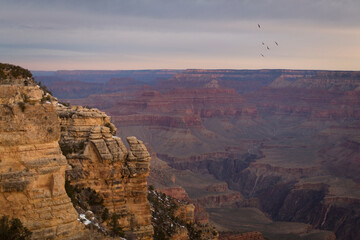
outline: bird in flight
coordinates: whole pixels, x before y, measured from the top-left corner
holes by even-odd
[[[258,24],[258,28],[261,28],[260,24]]]
[[[275,40],[275,43],[278,47],[278,44]]]
[[[262,41],[262,45],[265,45],[264,41],[263,43]]]
[[[265,56],[263,54],[259,54],[263,57]]]
[[[267,45],[267,50],[271,50],[270,49]]]

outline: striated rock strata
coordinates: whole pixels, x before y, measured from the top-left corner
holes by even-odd
[[[49,103],[41,103],[45,93],[29,78],[4,81],[0,88],[0,207],[0,215],[7,215],[21,220],[25,227],[32,231],[32,239],[78,239],[82,238],[84,231],[77,219],[78,215],[64,189],[65,175],[65,170],[67,166],[66,158],[61,153],[58,142],[60,138],[60,127],[54,107]]]
[[[61,137],[60,144],[64,154],[66,154],[68,162],[72,167],[67,173],[68,178],[73,186],[80,188],[92,188],[104,198],[104,205],[111,212],[119,214],[120,218],[119,222],[125,232],[130,232],[136,235],[138,239],[152,239],[153,231],[151,220],[150,206],[147,199],[147,184],[146,177],[149,175],[150,155],[142,142],[133,137],[126,138],[131,149],[128,150],[120,138],[113,136],[116,130],[110,119],[106,114],[95,109],[90,109],[79,107],[74,107],[68,108],[60,105],[57,110],[61,124]]]

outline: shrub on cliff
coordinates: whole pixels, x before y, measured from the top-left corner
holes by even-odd
[[[108,225],[110,230],[110,235],[113,237],[117,237],[117,236],[121,237],[125,237],[125,234],[118,221],[120,217],[118,214],[114,213],[113,213],[111,217]]]
[[[110,216],[108,208],[105,208],[102,213],[101,216],[102,221],[104,221],[108,220],[109,216]]]
[[[31,238],[32,233],[27,228],[23,226],[20,220],[16,218],[14,219],[9,220],[9,216],[2,216],[0,219],[0,239],[13,240],[27,240]]]
[[[22,112],[24,112],[26,107],[24,102],[18,102],[18,106],[19,106]]]
[[[65,190],[67,194],[71,200],[72,203],[75,208],[77,205],[76,196],[76,192],[75,188],[71,185],[69,180],[66,179],[65,182]]]
[[[151,184],[148,188],[148,199],[151,207],[152,219],[152,224],[154,228],[154,239],[159,240],[170,240],[177,233],[179,229],[183,228],[187,228],[188,240],[193,240],[217,239],[218,233],[214,227],[207,224],[204,225],[195,223],[186,223],[174,215],[178,207],[183,204],[187,204],[186,202],[178,200],[167,195],[163,193],[157,192]]]
[[[186,224],[176,217],[175,216],[175,212],[178,207],[178,201],[162,193],[157,192],[151,184],[148,189],[148,199],[152,209],[152,224],[154,228],[154,239],[161,240],[167,240],[171,238],[176,232],[177,228],[182,227],[186,227]]]
[[[42,82],[40,81],[39,80],[38,84],[40,88],[44,93],[44,97],[48,92],[48,94],[53,95],[53,93],[48,89],[46,85],[42,85]]]
[[[19,66],[17,66],[9,64],[4,63],[0,63],[0,80],[3,79],[19,79],[24,78],[22,79],[32,78],[33,77],[30,71]]]
[[[93,212],[96,216],[99,219],[103,219],[104,221],[108,218],[109,214],[108,212],[106,213],[107,210],[104,205],[104,200],[102,196],[94,190],[90,188],[79,188],[72,186],[70,181],[69,180],[65,180],[65,188],[66,192],[74,206],[75,207],[79,207],[85,211],[89,210]]]

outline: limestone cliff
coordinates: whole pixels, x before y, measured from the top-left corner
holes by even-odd
[[[119,222],[124,231],[135,235],[139,239],[152,239],[153,231],[151,220],[150,206],[147,199],[147,183],[146,178],[149,174],[150,156],[146,148],[142,142],[134,137],[129,137],[126,139],[131,149],[127,149],[120,138],[113,136],[116,130],[115,126],[110,122],[110,118],[104,113],[96,109],[89,109],[81,107],[67,107],[59,105],[57,110],[60,121],[61,129],[61,135],[60,146],[68,161],[72,168],[67,171],[68,179],[74,187],[81,188],[90,188],[96,191],[104,200],[104,205],[111,212],[118,214],[120,217]]]
[[[58,142],[60,138],[60,126],[53,104],[43,102],[45,94],[32,79],[28,71],[15,66],[2,64],[0,86],[0,214],[12,217],[19,218],[27,229],[33,232],[32,239],[80,239],[83,235],[84,231],[77,219],[78,215],[72,205],[64,189],[65,171],[67,164],[66,159],[61,153]]]

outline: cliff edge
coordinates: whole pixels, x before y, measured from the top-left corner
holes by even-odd
[[[32,231],[32,239],[80,239],[84,234],[83,228],[77,219],[78,215],[65,191],[64,185],[65,179],[65,170],[68,165],[66,159],[62,154],[58,143],[60,136],[60,126],[54,106],[43,100],[46,94],[33,80],[30,72],[19,67],[1,63],[0,68],[0,185],[0,215],[7,215],[21,220],[25,227]]]

